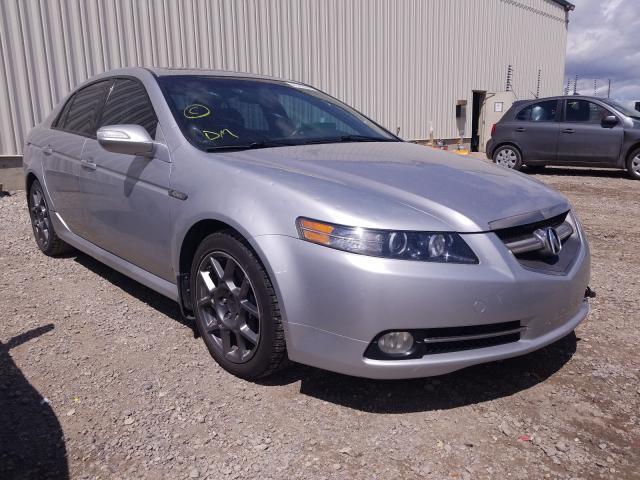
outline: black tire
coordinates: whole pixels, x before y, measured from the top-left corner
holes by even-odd
[[[58,237],[55,231],[50,215],[50,211],[41,185],[38,180],[34,180],[30,186],[27,198],[28,208],[35,239],[39,248],[45,255],[54,257],[71,251],[73,248]]]
[[[631,178],[636,180],[640,180],[640,148],[637,148],[630,153],[627,159],[626,167],[628,173]]]
[[[209,235],[200,244],[194,256],[191,268],[191,292],[197,328],[211,355],[222,368],[239,377],[251,380],[267,376],[283,368],[287,360],[285,339],[278,300],[268,275],[260,261],[245,241],[233,231],[224,231]],[[240,299],[244,279],[248,279],[249,293],[245,293],[245,300]],[[203,270],[216,287],[210,290],[202,277]],[[249,331],[258,337],[254,345],[242,332]],[[246,301],[258,315],[249,314],[241,305]],[[216,268],[212,266],[212,258],[218,262],[218,267],[225,272],[218,277]],[[227,262],[234,262],[231,277],[227,276]],[[232,291],[239,292],[233,295],[229,283],[235,287]],[[242,358],[246,352],[247,359]]]
[[[519,170],[523,167],[522,156],[519,150],[512,145],[504,145],[497,148],[494,152],[492,157],[495,164],[514,170]]]

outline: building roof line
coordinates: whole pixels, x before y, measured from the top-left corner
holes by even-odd
[[[572,11],[575,9],[575,5],[566,0],[552,0],[564,7],[565,11]]]

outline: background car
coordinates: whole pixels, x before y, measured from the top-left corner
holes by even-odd
[[[518,170],[524,166],[537,167],[549,165],[618,168],[627,170],[631,178],[640,180],[640,112],[632,110],[609,99],[583,96],[564,96],[516,102],[492,128],[492,135],[486,146],[486,155],[498,165]]]

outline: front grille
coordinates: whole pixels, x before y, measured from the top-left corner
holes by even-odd
[[[482,339],[470,340],[462,340],[443,343],[426,344],[425,347],[424,355],[428,355],[455,352],[495,346],[520,341],[520,332],[517,333]]]
[[[544,220],[522,225],[500,229],[494,230],[494,233],[505,243],[510,243],[530,237],[537,229],[556,228],[563,224],[568,214],[568,211],[558,215]]]
[[[521,333],[525,328],[517,321],[467,326],[403,330],[412,333],[414,340],[414,346],[411,351],[406,354],[395,356],[388,355],[379,350],[377,340],[388,331],[382,332],[375,337],[365,352],[367,358],[384,360],[421,358],[427,355],[455,352],[490,347],[519,341]]]

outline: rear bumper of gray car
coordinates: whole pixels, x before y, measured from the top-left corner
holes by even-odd
[[[584,295],[589,278],[589,249],[584,239],[573,263],[565,275],[553,275],[525,269],[493,233],[462,235],[481,261],[478,265],[451,265],[375,258],[338,251],[286,236],[270,235],[254,238],[263,257],[269,259],[269,269],[281,302],[289,357],[294,361],[350,375],[381,379],[411,378],[438,375],[476,364],[522,355],[543,347],[570,333],[588,314],[588,305]],[[428,355],[406,360],[384,360],[369,358],[364,354],[374,338],[382,331],[481,326],[502,322],[518,322],[523,327],[519,339],[505,344]]]

